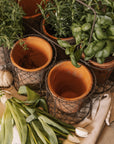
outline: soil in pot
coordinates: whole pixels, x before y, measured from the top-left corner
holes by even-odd
[[[47,79],[48,87],[48,88],[51,94],[55,100],[57,106],[60,110],[65,112],[68,113],[73,113],[77,112],[80,108],[83,102],[85,97],[88,95],[92,88],[93,82],[93,80],[91,72],[83,65],[79,68],[74,67],[71,63],[70,61],[64,61],[54,66],[50,71],[48,75],[48,81]]]

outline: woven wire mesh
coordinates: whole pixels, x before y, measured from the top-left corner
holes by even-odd
[[[55,117],[59,119],[64,122],[71,124],[79,123],[81,121],[89,114],[90,110],[92,105],[91,106],[91,101],[89,97],[87,98],[89,99],[85,99],[83,105],[80,109],[80,110],[74,113],[67,113],[62,111],[57,107],[56,102],[57,101],[59,100],[57,99],[53,99],[53,96],[48,93],[47,96],[47,100],[49,111],[50,114]],[[62,106],[68,108],[64,105],[66,104],[64,102],[63,105],[61,99],[60,102]]]

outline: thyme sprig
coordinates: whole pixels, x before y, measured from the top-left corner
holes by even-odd
[[[23,35],[23,32],[22,19],[24,15],[24,13],[22,9],[15,0],[0,0],[0,46],[11,48],[12,48],[13,44],[17,39]]]

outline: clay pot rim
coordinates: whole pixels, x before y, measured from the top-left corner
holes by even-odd
[[[90,70],[83,64],[81,63],[77,63],[80,64],[88,71],[88,72],[91,78],[91,87],[90,87],[88,92],[85,93],[80,96],[73,98],[65,98],[60,96],[55,92],[53,91],[52,87],[49,88],[50,83],[49,80],[51,73],[53,70],[55,68],[62,64],[62,63],[71,62],[70,60],[64,60],[60,62],[55,65],[49,72],[47,76],[47,84],[48,82],[47,86],[48,84],[48,89],[53,96],[66,101],[71,101],[71,102],[79,100],[83,98],[86,98],[89,94],[90,93],[91,93],[93,87],[93,83],[94,79],[92,74]]]
[[[98,63],[92,60],[87,61],[91,64],[92,64],[92,65],[94,68],[97,67],[101,69],[102,71],[102,69],[106,69],[113,68],[114,66],[114,60],[112,60],[108,62],[101,64]],[[83,52],[82,56],[83,60],[85,56]]]
[[[38,13],[30,16],[28,15],[23,16],[23,19],[32,19],[37,17],[41,15],[41,13]]]
[[[114,67],[114,60],[112,60],[112,61],[101,64],[98,63],[94,61],[90,60],[89,61],[90,63],[98,67],[103,68],[110,68]]]
[[[27,15],[23,16],[23,19],[27,19],[25,20],[29,19],[33,19],[41,15],[41,13],[37,13],[32,15]],[[19,1],[18,4],[20,3]],[[21,7],[22,7],[22,6],[21,5]],[[25,14],[26,14],[26,13],[25,12]]]
[[[72,40],[73,38],[74,37],[62,38],[58,38],[48,33],[45,26],[45,19],[43,19],[42,24],[42,28],[44,33],[49,37],[56,40],[59,39],[69,41],[67,40]]]
[[[13,48],[10,53],[10,58],[12,62],[13,65],[22,70],[28,72],[34,72],[39,71],[47,67],[50,63],[53,57],[53,49],[49,42],[42,38],[37,36],[28,36],[26,37],[25,37],[21,39],[20,39],[17,41],[16,42],[13,46]],[[43,65],[37,68],[31,69],[27,69],[22,67],[15,63],[14,59],[13,59],[12,55],[14,48],[19,42],[20,40],[28,38],[29,37],[34,37],[39,39],[43,39],[42,40],[47,42],[48,46],[50,47],[51,55],[50,59],[48,59],[48,61]]]

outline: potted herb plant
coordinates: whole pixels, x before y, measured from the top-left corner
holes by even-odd
[[[23,35],[23,32],[22,19],[24,15],[24,13],[21,7],[19,7],[19,5],[14,1],[16,0],[0,0],[0,46],[11,48],[12,48],[14,41],[19,38],[19,37]]]
[[[49,0],[47,4],[46,4],[44,8],[43,9],[41,4],[37,6],[39,7],[41,12],[44,19],[42,23],[42,27],[44,34],[45,34],[54,40],[58,40],[56,39],[61,38],[65,40],[71,40],[73,39],[71,30],[70,28],[73,22],[75,22],[76,19],[78,19],[79,12],[78,9],[80,9],[80,12],[83,6],[78,3],[77,4],[75,0],[64,0],[66,1],[60,0]],[[44,0],[43,0],[41,1],[46,1]]]
[[[86,4],[81,1],[81,3],[86,5],[87,7],[83,7],[84,9],[82,10],[86,13],[82,16],[80,16],[80,21],[76,22],[77,23],[72,23],[71,30],[72,28],[72,33],[76,41],[76,45],[71,45],[67,42],[60,40],[58,40],[58,42],[62,47],[66,48],[65,53],[70,56],[73,65],[77,66],[75,67],[80,67],[77,62],[78,62],[83,55],[84,61],[89,61],[89,63],[94,70],[96,75],[98,84],[104,83],[108,78],[109,78],[110,74],[114,68],[114,16],[113,18],[114,12],[114,2],[109,0],[108,1],[104,0],[102,1],[98,0],[100,1],[86,1]],[[92,13],[89,8],[86,8],[91,5],[91,8],[94,8],[95,14]],[[95,23],[93,26],[93,21],[95,21]],[[91,32],[90,34],[91,30],[93,30],[92,33]],[[77,0],[79,3],[79,0]],[[78,48],[76,47],[79,46]]]

